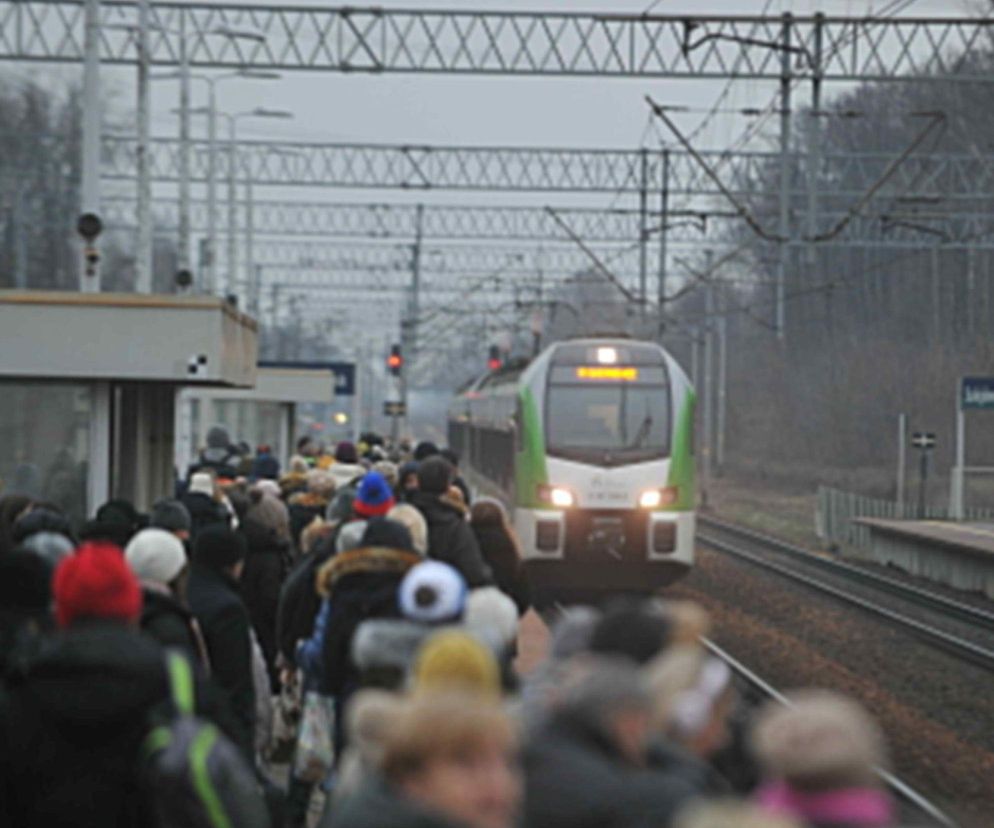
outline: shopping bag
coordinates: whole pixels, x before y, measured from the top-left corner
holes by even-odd
[[[294,763],[294,775],[298,780],[316,783],[323,781],[331,770],[334,757],[333,738],[334,716],[334,698],[314,692],[307,692],[304,698],[301,721]]]

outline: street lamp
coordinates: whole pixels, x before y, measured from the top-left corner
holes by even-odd
[[[229,134],[228,224],[228,284],[225,292],[231,291],[236,281],[237,209],[237,124],[239,120],[247,118],[292,119],[295,115],[288,111],[258,107],[251,110],[235,113],[216,113],[228,120]],[[248,301],[247,306],[250,313],[257,314],[259,305],[259,281],[254,262],[254,240],[252,178],[250,170],[246,180],[246,283],[248,290]]]
[[[189,114],[206,114],[208,118],[208,160],[207,183],[208,239],[209,254],[204,281],[207,294],[215,294],[217,285],[217,228],[216,223],[217,189],[216,173],[217,167],[217,103],[216,86],[224,81],[237,79],[258,80],[277,80],[282,77],[279,73],[248,70],[240,70],[212,77],[198,74],[190,75],[191,79],[202,81],[208,86],[208,105],[206,109],[198,108],[189,110]],[[180,71],[151,76],[155,80],[182,79]],[[243,33],[238,36],[253,37],[250,33]]]
[[[180,17],[180,30],[172,29],[150,22],[151,0],[137,0],[138,19],[136,23],[110,24],[107,28],[129,32],[135,38],[138,61],[138,101],[137,106],[138,136],[137,156],[138,202],[137,208],[138,232],[136,260],[136,288],[139,292],[150,293],[152,286],[151,179],[149,161],[150,126],[150,51],[148,47],[148,35],[151,30],[177,37],[179,48],[179,70],[172,75],[180,80],[179,237],[179,271],[190,270],[190,132],[189,128],[190,100],[189,86],[190,72],[184,17]],[[247,39],[257,42],[265,42],[265,36],[257,32],[218,26],[210,32],[223,37]]]

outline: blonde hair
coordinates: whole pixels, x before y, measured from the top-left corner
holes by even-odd
[[[333,527],[320,516],[315,516],[312,520],[300,533],[300,553],[306,555],[315,549],[319,543],[328,537],[331,533]]]
[[[427,554],[428,548],[428,529],[426,521],[420,510],[410,504],[402,503],[394,506],[386,515],[387,519],[395,521],[406,527],[411,535],[415,551],[423,556]]]
[[[398,711],[384,740],[381,769],[387,780],[396,784],[416,775],[426,767],[436,761],[463,757],[469,752],[497,742],[511,751],[516,744],[517,738],[511,719],[498,702],[474,695],[446,692],[414,697],[404,703]]]
[[[720,668],[720,662],[710,657],[700,646],[683,645],[667,649],[646,666],[646,679],[652,700],[652,716],[654,729],[679,739],[691,736],[703,727],[724,698],[728,697],[732,690],[728,667]],[[712,671],[718,673],[714,679],[709,678]]]
[[[310,468],[305,458],[300,455],[292,455],[288,464],[288,469],[289,473],[300,474],[306,474]]]
[[[672,646],[697,646],[701,638],[709,635],[712,627],[710,614],[699,604],[693,601],[685,600],[678,600],[665,602],[665,613],[671,624],[670,641]]]
[[[829,790],[839,787],[880,784],[874,768],[886,763],[885,740],[881,728],[865,708],[853,699],[839,693],[823,690],[803,690],[789,695],[790,706],[768,703],[759,713],[752,732],[752,742],[755,755],[769,776],[786,780],[791,786],[808,790]]]
[[[399,480],[399,469],[396,463],[386,460],[381,460],[373,464],[372,470],[381,474],[391,488],[395,488]]]
[[[326,498],[329,498],[335,493],[336,485],[334,478],[326,471],[319,469],[313,469],[307,472],[307,488],[309,492],[313,493]]]
[[[801,824],[789,817],[769,814],[753,804],[731,800],[722,800],[693,804],[680,812],[673,824],[673,828],[802,828]]]

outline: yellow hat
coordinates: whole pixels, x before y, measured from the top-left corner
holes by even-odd
[[[413,667],[413,688],[415,693],[442,691],[460,691],[480,694],[490,697],[499,697],[501,690],[500,669],[494,656],[488,648],[471,635],[457,630],[446,630],[433,634],[420,648]]]

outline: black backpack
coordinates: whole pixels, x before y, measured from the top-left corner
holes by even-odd
[[[187,659],[177,651],[167,651],[166,659],[172,697],[172,716],[150,730],[144,744],[144,771],[150,804],[157,828],[269,828],[270,822],[266,804],[258,781],[252,769],[232,742],[212,724],[195,716],[193,672]]]

